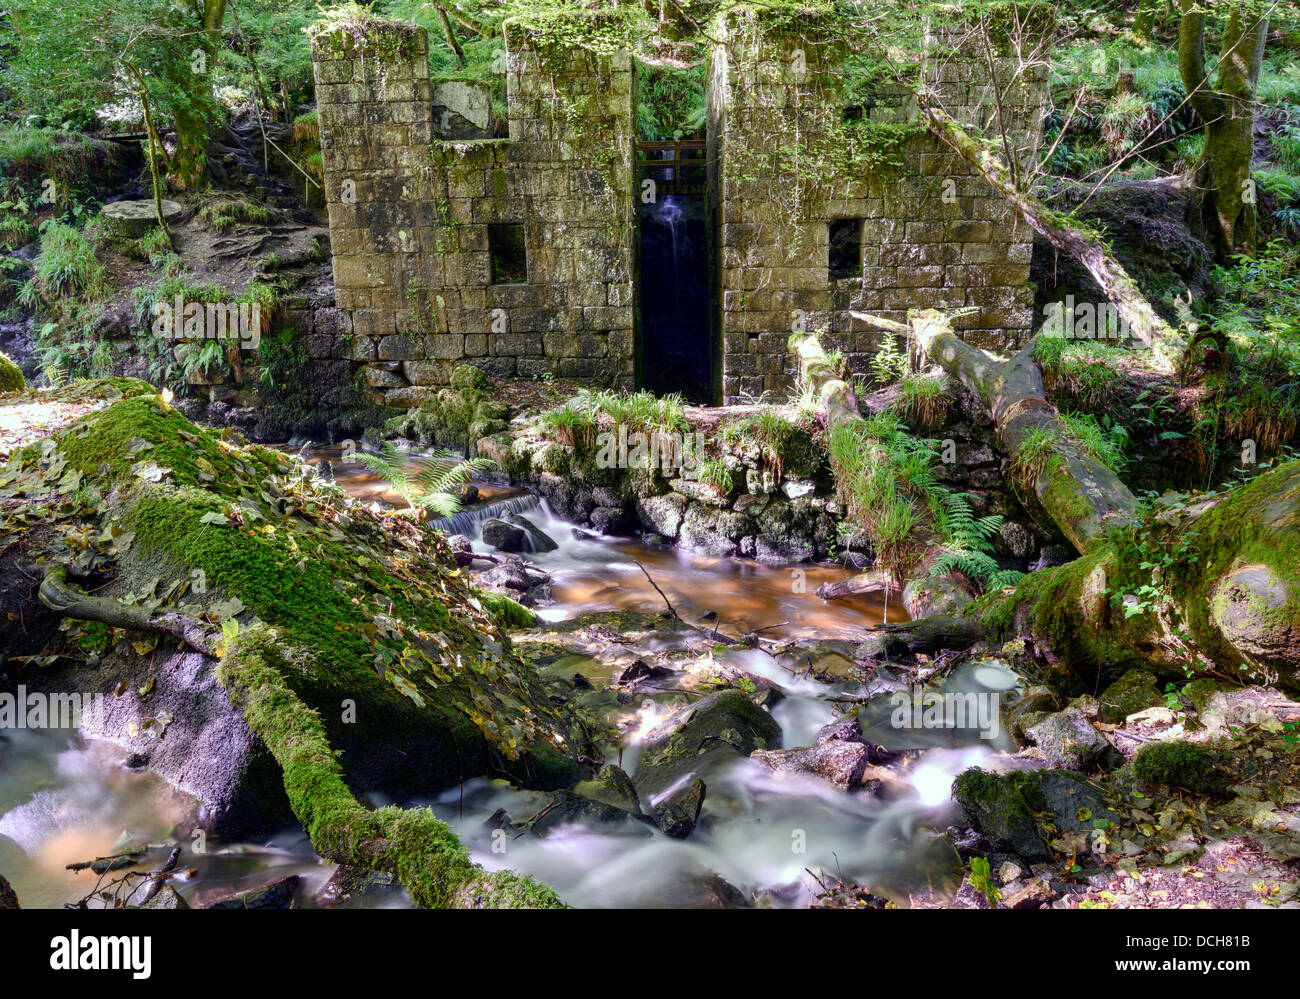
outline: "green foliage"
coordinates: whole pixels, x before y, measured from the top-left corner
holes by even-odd
[[[53,126],[86,127],[100,111],[120,107],[142,87],[158,120],[172,122],[178,135],[171,171],[189,184],[198,180],[205,159],[208,128],[221,119],[214,100],[212,72],[194,72],[195,49],[203,52],[214,72],[221,52],[202,31],[202,5],[184,5],[165,0],[121,0],[109,6],[89,0],[73,0],[53,5],[43,0],[14,0],[7,4],[10,34],[15,43],[7,52],[0,83],[13,94],[13,102],[24,117],[30,116]]]
[[[454,451],[437,450],[428,458],[414,459],[400,452],[392,442],[385,440],[380,454],[357,453],[358,460],[378,476],[388,481],[413,512],[429,511],[439,517],[448,518],[459,512],[461,505],[456,493],[474,476],[496,466],[487,458],[465,459]]]
[[[1043,374],[1045,388],[1054,396],[1065,396],[1086,410],[1105,409],[1115,398],[1122,383],[1118,367],[1131,356],[1127,350],[1101,341],[1084,339],[1069,339],[1057,336],[1039,336],[1034,343],[1034,358],[1039,364]]]
[[[849,527],[865,531],[878,564],[901,579],[906,577],[926,548],[925,532],[942,542],[929,572],[934,576],[958,570],[978,580],[991,580],[998,586],[1008,580],[990,554],[992,537],[1001,525],[1001,516],[975,518],[966,495],[949,491],[937,481],[933,467],[938,455],[935,442],[911,437],[897,415],[885,411],[869,419],[838,424],[831,432],[829,446],[838,494],[844,506]]]
[[[765,410],[757,414],[726,423],[720,433],[720,443],[727,447],[742,451],[751,448],[755,449],[762,467],[770,470],[779,478],[783,473],[793,445],[801,429],[774,410]]]
[[[679,393],[658,396],[644,390],[630,393],[623,391],[582,389],[572,401],[575,408],[597,417],[603,416],[617,425],[625,425],[630,432],[673,434],[684,434],[691,428],[684,412],[684,402]]]
[[[1252,175],[1259,191],[1271,198],[1284,204],[1290,204],[1300,198],[1300,175],[1281,166],[1253,170]]]
[[[205,204],[199,211],[200,218],[218,232],[223,233],[228,232],[240,223],[266,223],[270,217],[270,213],[265,206],[246,199],[235,200],[222,198]]]
[[[906,353],[898,348],[897,335],[891,331],[884,335],[878,348],[871,361],[871,368],[879,385],[889,385],[904,377],[909,372],[909,361]]]
[[[947,380],[944,375],[917,372],[906,375],[899,381],[896,394],[889,407],[899,413],[909,424],[928,430],[936,429],[942,424],[954,400],[947,390]]]
[[[570,398],[561,406],[543,413],[538,416],[539,425],[551,431],[560,444],[585,450],[594,447],[596,439],[598,423],[596,414],[580,399]]]
[[[721,496],[729,495],[734,487],[733,478],[722,459],[718,458],[707,458],[697,461],[694,471],[694,476],[697,481],[711,488]]]
[[[1001,891],[991,876],[990,865],[987,858],[972,856],[969,863],[970,868],[968,879],[971,888],[984,897],[991,908],[995,908],[1002,897]]]
[[[657,141],[696,137],[702,134],[706,119],[705,75],[707,67],[703,64],[683,69],[670,66],[653,66],[637,63],[638,85],[637,125],[639,137],[644,141]]]
[[[104,266],[99,262],[89,241],[75,228],[53,220],[48,220],[40,225],[41,251],[33,264],[34,276],[20,294],[20,301],[31,306],[38,300],[65,296],[97,301],[108,292],[108,277]]]

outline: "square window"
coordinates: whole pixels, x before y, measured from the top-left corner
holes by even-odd
[[[528,277],[523,224],[504,223],[502,224],[489,224],[489,248],[491,264],[491,284],[510,284],[527,283]]]
[[[831,281],[860,277],[862,273],[861,238],[863,220],[858,218],[834,219],[829,224],[829,242],[828,275]]]

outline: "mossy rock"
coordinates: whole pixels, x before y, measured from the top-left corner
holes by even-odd
[[[453,389],[485,390],[489,383],[486,374],[479,368],[466,364],[456,365],[452,371],[449,381]]]
[[[485,590],[481,590],[476,594],[483,605],[496,619],[503,630],[529,628],[536,624],[537,618],[533,612],[518,602],[503,594]]]
[[[995,850],[1005,850],[1029,860],[1050,860],[1052,854],[1039,832],[1030,807],[1014,774],[1001,776],[978,769],[970,769],[959,775],[954,782],[952,792],[954,799],[960,803],[977,829],[983,833]]]
[[[1180,788],[1199,795],[1222,795],[1231,782],[1230,775],[1222,768],[1219,756],[1212,751],[1184,742],[1169,742],[1145,745],[1137,754],[1133,762],[1133,770],[1138,779],[1149,785]]]
[[[8,357],[0,352],[0,394],[20,392],[26,388],[25,378],[20,368]]]
[[[1223,685],[1217,679],[1207,677],[1194,680],[1185,685],[1181,692],[1182,696],[1190,701],[1198,713],[1204,713],[1212,697],[1223,689]]]
[[[1127,672],[1099,695],[1101,721],[1113,724],[1122,723],[1129,715],[1149,707],[1163,703],[1163,697],[1159,689],[1155,675],[1148,670],[1134,669]]]
[[[1110,808],[1101,789],[1084,775],[1070,770],[1021,770],[999,775],[972,768],[959,775],[953,785],[953,797],[962,805],[973,824],[989,841],[994,850],[1011,852],[1027,860],[1050,860],[1052,855],[1044,834],[1055,835],[1060,831],[1091,832],[1100,819],[1116,824],[1121,817]]]
[[[404,518],[380,515],[328,492],[291,457],[193,424],[143,382],[97,383],[102,396],[117,400],[16,453],[6,470],[25,494],[81,490],[108,499],[89,506],[67,503],[68,526],[95,538],[125,531],[132,541],[118,549],[101,544],[95,568],[115,578],[103,596],[162,592],[171,580],[203,579],[203,590],[171,591],[178,610],[248,627],[264,623],[302,654],[285,661],[284,681],[309,708],[318,712],[354,788],[383,787],[391,793],[442,788],[475,774],[498,772],[535,787],[565,787],[580,775],[575,756],[583,737],[540,680],[512,653],[501,618],[521,619],[517,610],[482,600],[456,565],[443,536]],[[405,753],[390,752],[395,740]]]

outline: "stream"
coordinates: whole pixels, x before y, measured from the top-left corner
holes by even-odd
[[[776,772],[743,756],[714,763],[703,775],[708,790],[697,826],[687,839],[672,839],[644,822],[552,826],[545,835],[497,829],[488,819],[502,809],[518,822],[542,810],[550,796],[479,778],[429,800],[397,803],[426,805],[455,828],[479,864],[531,873],[553,886],[569,904],[581,907],[713,906],[741,895],[775,907],[807,905],[819,891],[819,880],[867,883],[875,894],[905,905],[918,890],[948,895],[959,885],[960,865],[954,849],[932,830],[946,827],[952,779],[973,765],[999,769],[1013,747],[1004,731],[989,740],[973,729],[900,729],[892,726],[888,695],[861,706],[857,717],[867,740],[906,754],[893,768],[898,779],[878,793],[862,788],[849,793],[815,777]],[[637,564],[643,564],[683,618],[709,628],[734,637],[760,628],[769,650],[735,647],[713,652],[710,663],[768,681],[783,694],[772,710],[786,748],[809,745],[822,727],[841,717],[834,699],[876,693],[849,675],[843,649],[868,627],[900,612],[868,596],[827,604],[814,595],[818,585],[850,574],[839,566],[776,567],[688,553],[647,541],[597,536],[561,521],[531,495],[484,485],[481,503],[457,516],[453,527],[485,551],[478,529],[486,516],[519,511],[560,545],[554,552],[525,556],[552,575],[552,604],[538,609],[543,621],[557,622],[595,610],[659,612],[664,604]],[[96,875],[63,868],[134,845],[161,844],[195,804],[153,774],[125,769],[119,746],[86,742],[68,731],[11,731],[0,735],[0,866],[26,907],[55,906],[79,900],[93,888]],[[175,888],[193,905],[293,873],[303,878],[298,905],[310,906],[335,866],[318,861],[301,829],[291,828],[264,844],[221,844],[209,839],[202,854],[187,847]],[[618,762],[635,779],[639,747],[658,722],[695,694],[689,669],[661,685],[637,686],[630,698],[603,697],[606,718],[625,734],[606,762]],[[1014,673],[992,660],[959,666],[935,686],[943,691],[997,694],[1019,683]],[[336,463],[335,481],[365,503],[396,501],[365,469]],[[593,659],[569,656],[545,668],[554,676],[586,675],[600,689],[610,672]],[[345,905],[410,905],[404,890],[394,887],[354,896]],[[806,649],[785,649],[782,642],[812,638],[825,644],[813,664]],[[158,846],[139,869],[160,867],[168,851]]]

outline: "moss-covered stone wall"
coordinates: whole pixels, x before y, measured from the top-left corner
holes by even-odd
[[[722,337],[722,395],[727,402],[789,393],[795,365],[785,352],[788,335],[798,329],[823,333],[823,342],[845,353],[852,372],[866,374],[881,335],[848,316],[855,309],[903,321],[908,308],[976,308],[956,323],[978,345],[997,349],[1023,342],[1032,327],[1032,292],[1028,285],[1033,232],[989,185],[918,123],[915,102],[897,84],[863,85],[870,73],[851,63],[832,26],[807,19],[794,26],[777,13],[741,9],[725,22],[725,44],[716,48],[709,80],[711,204],[716,231],[716,321]],[[1009,59],[997,60],[997,100],[982,53],[944,52],[938,45],[923,67],[946,110],[960,123],[996,123],[999,102],[1014,157],[1027,162],[1036,155],[1047,82],[1047,64],[1020,67]],[[830,222],[860,219],[861,273],[835,279],[830,272]]]
[[[445,142],[437,136],[428,67],[428,40],[422,27],[368,19],[318,26],[312,42],[337,303],[345,318],[347,350],[380,403],[403,408],[417,404],[447,382],[456,363],[466,360],[495,375],[532,377],[550,374],[591,379],[605,385],[631,385],[634,369],[632,270],[636,231],[632,184],[634,120],[633,77],[629,55],[544,44],[507,24],[506,90],[509,138]],[[494,273],[488,236],[491,224],[521,225],[527,261],[527,281],[508,281]]]

